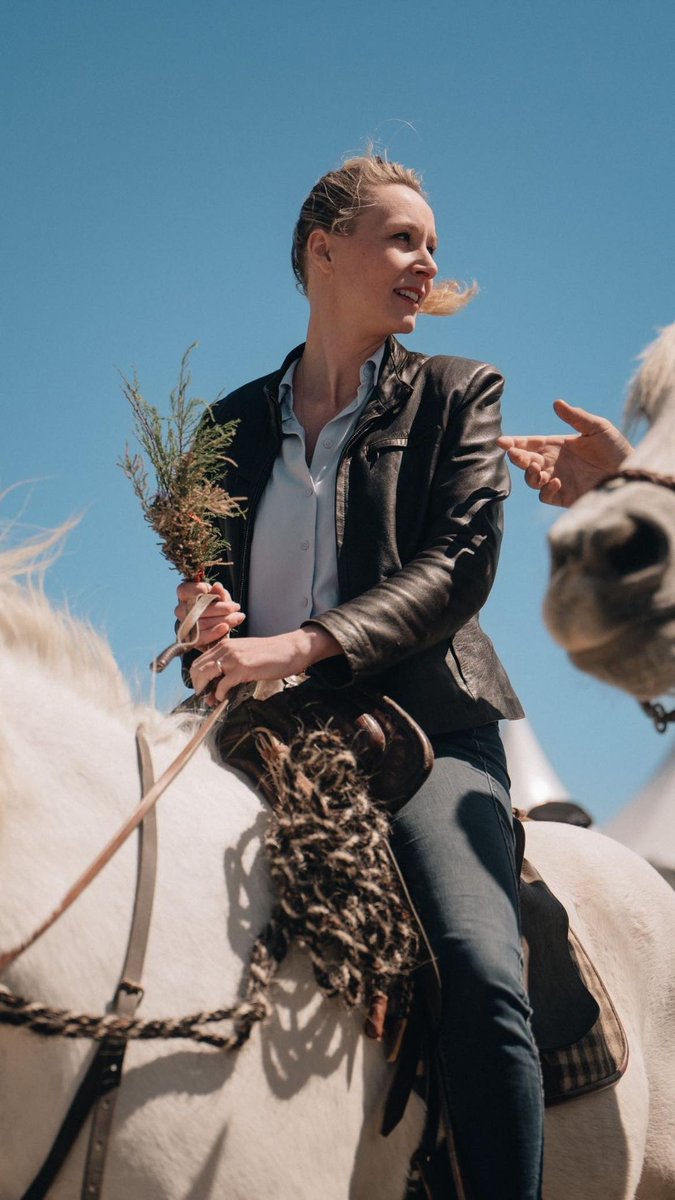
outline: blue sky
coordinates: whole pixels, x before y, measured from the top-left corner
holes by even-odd
[[[302,2],[233,4],[212,0],[3,0],[0,68],[3,219],[0,228],[0,393],[3,416],[0,487],[32,479],[4,501],[6,518],[19,518],[26,531],[83,514],[48,582],[49,593],[106,632],[125,671],[147,695],[146,661],[170,637],[175,577],[161,558],[116,461],[132,428],[117,373],[137,370],[147,398],[164,406],[184,348],[195,339],[194,390],[206,400],[276,366],[303,336],[307,305],[294,289],[287,256],[299,204],[317,177],[369,140],[422,172],[436,213],[442,274],[480,283],[480,296],[454,319],[423,318],[408,344],[432,353],[454,353],[494,361],[507,375],[504,425],[511,432],[551,429],[550,404],[558,395],[618,418],[635,357],[673,312],[675,162],[672,67],[675,44],[673,0],[489,3],[485,0],[321,6]],[[615,812],[641,786],[671,742],[654,734],[634,702],[574,672],[543,630],[540,609],[547,569],[545,533],[554,516],[515,478],[499,577],[484,622],[506,663],[542,744],[568,788],[601,818]],[[182,694],[176,671],[160,683],[159,700],[167,708]]]

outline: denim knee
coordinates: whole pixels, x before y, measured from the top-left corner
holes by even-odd
[[[530,1042],[529,1022],[531,1013],[524,980],[522,956],[505,947],[495,949],[494,953],[477,953],[475,947],[447,943],[452,939],[444,939],[438,950],[438,962],[442,983],[441,1007],[443,1024],[450,1027],[461,1025],[462,1037],[474,1036],[481,1041],[490,1040],[495,1044],[503,1042],[505,1034],[518,1041]]]

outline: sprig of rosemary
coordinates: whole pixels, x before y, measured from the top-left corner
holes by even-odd
[[[130,480],[141,504],[145,519],[159,536],[162,553],[184,578],[194,580],[204,579],[211,568],[221,564],[229,548],[218,519],[243,514],[238,500],[230,496],[217,482],[225,464],[231,461],[227,453],[233,439],[237,421],[217,424],[209,407],[202,400],[187,396],[191,381],[189,361],[195,342],[186,351],[181,361],[178,385],[170,394],[170,416],[165,417],[142,396],[136,373],[130,381],[123,376],[123,392],[133,411],[135,435],[155,474],[154,488],[149,484],[147,464],[141,453],[130,451],[128,444],[118,464]]]

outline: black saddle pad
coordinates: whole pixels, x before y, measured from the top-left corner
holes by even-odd
[[[569,922],[566,910],[541,878],[531,878],[525,862],[520,884],[522,931],[528,965],[528,990],[533,1013],[532,1026],[539,1051],[553,1051],[577,1042],[589,1032],[600,1016],[600,1008],[581,976],[576,962],[570,953]]]

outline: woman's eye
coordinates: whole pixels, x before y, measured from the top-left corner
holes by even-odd
[[[430,245],[426,247],[428,252],[432,257],[435,255],[437,247],[432,245]]]
[[[401,231],[395,235],[394,234],[395,238],[404,240],[405,242],[409,243],[411,239],[411,234],[407,231]]]

